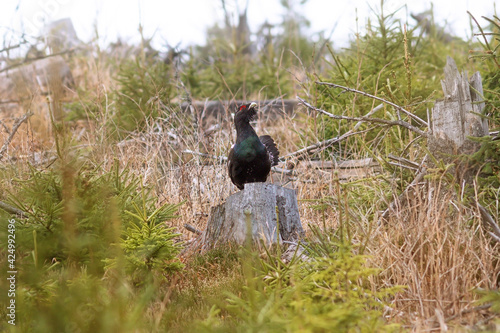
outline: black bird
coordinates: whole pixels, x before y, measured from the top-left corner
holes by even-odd
[[[273,139],[268,135],[258,137],[250,122],[257,113],[255,109],[257,103],[254,102],[239,106],[234,118],[234,122],[237,134],[235,145],[231,148],[228,159],[228,167],[229,175],[233,183],[242,191],[245,183],[260,182],[265,182],[272,166],[278,165],[279,156],[279,152]]]

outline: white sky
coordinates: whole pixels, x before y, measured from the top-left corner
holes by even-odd
[[[120,37],[131,42],[138,41],[138,26],[142,21],[146,38],[155,32],[155,45],[160,46],[168,42],[172,47],[181,42],[181,47],[193,44],[204,44],[206,27],[223,21],[223,13],[220,0],[74,0],[3,0],[0,12],[0,46],[5,40],[10,40],[12,30],[37,35],[44,23],[66,17],[71,17],[79,38],[87,43],[95,34],[96,26],[102,46]],[[356,30],[356,14],[359,19],[358,26],[363,28],[368,18],[374,18],[374,14],[369,7],[379,10],[381,0],[309,0],[305,5],[297,7],[311,23],[311,32],[324,31],[328,37],[333,29],[332,39],[335,47],[344,46]],[[487,23],[479,17],[484,16],[492,17],[496,0],[437,0],[433,2],[435,20],[445,26],[447,31],[462,37],[470,35],[469,18],[466,11],[469,10],[483,25]],[[225,0],[228,8],[236,15],[238,7],[241,12],[248,1],[248,18],[252,32],[266,20],[270,23],[279,23],[284,10],[280,5],[279,0]],[[431,1],[417,1],[385,0],[385,14],[402,7],[397,16],[413,24],[413,20],[408,14],[421,12],[431,7]]]

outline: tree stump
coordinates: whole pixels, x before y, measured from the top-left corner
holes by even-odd
[[[477,170],[477,166],[472,165],[457,156],[462,154],[471,155],[480,149],[480,143],[472,141],[467,137],[481,137],[489,134],[487,119],[480,116],[484,108],[482,81],[479,72],[474,73],[469,81],[466,70],[460,74],[455,62],[451,57],[447,57],[447,63],[444,69],[445,78],[441,81],[445,99],[436,102],[432,112],[431,123],[432,136],[428,140],[429,151],[437,158],[447,163],[455,163],[453,170],[459,183],[470,183]]]
[[[296,194],[294,190],[268,183],[247,183],[243,190],[229,196],[223,204],[212,207],[206,229],[200,237],[202,252],[225,243],[232,243],[243,244],[250,234],[254,242],[262,240],[267,244],[285,241],[296,241],[304,232],[300,220]]]
[[[428,139],[427,143],[429,150],[436,159],[448,164],[455,163],[454,167],[450,169],[454,173],[457,184],[470,184],[479,166],[469,165],[464,159],[460,159],[458,155],[476,153],[480,148],[480,143],[472,141],[467,137],[481,137],[489,134],[487,119],[480,116],[484,108],[482,81],[479,72],[474,73],[469,81],[466,70],[460,73],[455,62],[451,57],[447,57],[447,62],[444,69],[444,78],[441,82],[445,99],[436,101],[432,111],[431,122],[431,134]],[[434,164],[424,159],[413,182],[397,197],[381,215],[386,221],[392,213],[404,207],[416,206],[421,203],[410,203],[414,198],[419,197],[418,191],[423,190],[428,191],[428,199],[433,195],[444,197],[448,190],[442,188],[440,182],[436,183],[424,181],[424,177],[427,173],[427,164]],[[425,184],[424,188],[419,185],[423,180]]]
[[[477,137],[481,137],[488,134],[488,127],[487,120],[477,114],[481,114],[485,104],[482,97],[483,91],[480,73],[476,72],[469,81],[466,71],[459,73],[456,63],[451,57],[447,57],[447,63],[444,69],[445,78],[442,82],[442,86],[445,98],[436,102],[432,112],[432,136],[428,142],[429,149],[434,154],[446,159],[446,155],[469,154],[473,153],[479,149],[480,144],[474,142],[467,138],[468,136]]]

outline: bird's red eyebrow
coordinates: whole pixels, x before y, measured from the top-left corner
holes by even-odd
[[[246,105],[241,105],[243,106],[240,106],[239,110],[245,109],[246,107]]]

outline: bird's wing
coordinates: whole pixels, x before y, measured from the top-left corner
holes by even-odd
[[[279,151],[273,139],[268,135],[264,135],[259,137],[259,138],[262,143],[266,148],[272,166],[278,165],[279,161]]]

